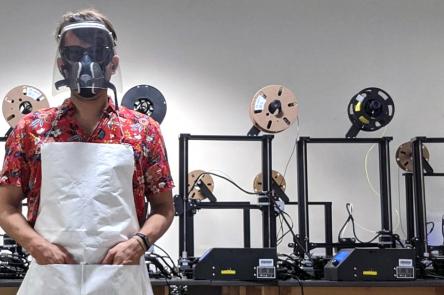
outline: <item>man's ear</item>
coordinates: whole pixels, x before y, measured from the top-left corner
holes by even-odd
[[[114,55],[111,61],[111,68],[112,74],[116,74],[115,73],[119,65],[119,57],[118,55]]]
[[[64,74],[63,73],[63,69],[62,71],[64,63],[62,59],[63,58],[58,57],[56,61],[58,69],[59,69],[60,73]]]

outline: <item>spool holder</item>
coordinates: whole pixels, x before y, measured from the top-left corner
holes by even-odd
[[[217,199],[207,186],[203,181],[199,180],[196,184],[199,188],[201,193],[211,202],[217,202]]]
[[[277,182],[273,179],[272,180],[272,190],[274,190],[275,194],[275,195],[277,198],[282,200],[286,204],[290,202],[290,200],[289,198],[281,188]]]

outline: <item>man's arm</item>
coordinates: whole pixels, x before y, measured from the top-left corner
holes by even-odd
[[[36,232],[29,224],[21,212],[21,208],[22,192],[20,187],[9,185],[2,185],[0,188],[0,227],[10,236],[27,250],[39,264],[58,264],[75,263],[75,262],[69,253],[62,247],[58,245],[51,244]]]
[[[140,230],[141,233],[145,234],[148,238],[151,244],[155,243],[167,230],[170,226],[173,220],[175,214],[174,209],[172,191],[171,190],[164,192],[153,195],[149,197],[151,210],[148,218]]]
[[[151,244],[158,240],[167,230],[170,226],[174,217],[174,207],[173,205],[172,190],[167,191],[151,195],[149,199],[151,209],[149,217],[139,231],[147,236]],[[140,245],[136,238],[132,238],[127,241],[117,244],[116,246],[109,250],[107,254],[101,262],[105,264],[138,264],[140,258],[145,252]]]

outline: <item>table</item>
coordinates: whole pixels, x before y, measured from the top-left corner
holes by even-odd
[[[301,282],[304,290],[304,295],[350,295],[354,294],[365,295],[444,295],[444,280],[421,280],[397,282],[334,282],[321,280],[317,281],[306,280]],[[223,281],[191,280],[171,280],[153,279],[152,284],[155,295],[168,295],[168,285],[173,286],[187,286],[187,294],[192,295],[196,294],[227,295],[302,295],[300,284],[297,280],[266,282]],[[22,280],[0,280],[0,295],[15,295]]]

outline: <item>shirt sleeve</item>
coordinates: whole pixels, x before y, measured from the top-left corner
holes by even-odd
[[[146,186],[145,189],[145,194],[149,200],[151,195],[170,190],[175,186],[172,179],[165,146],[159,124],[154,120],[150,118],[148,128],[148,133],[146,137],[146,146],[148,149],[148,155],[143,167]]]
[[[24,120],[21,120],[19,123],[10,134],[7,139],[5,147],[5,155],[4,159],[3,166],[0,176],[0,185],[11,185],[21,187],[23,192],[29,180],[30,171],[26,159],[26,148],[24,142],[26,134],[26,129]]]

